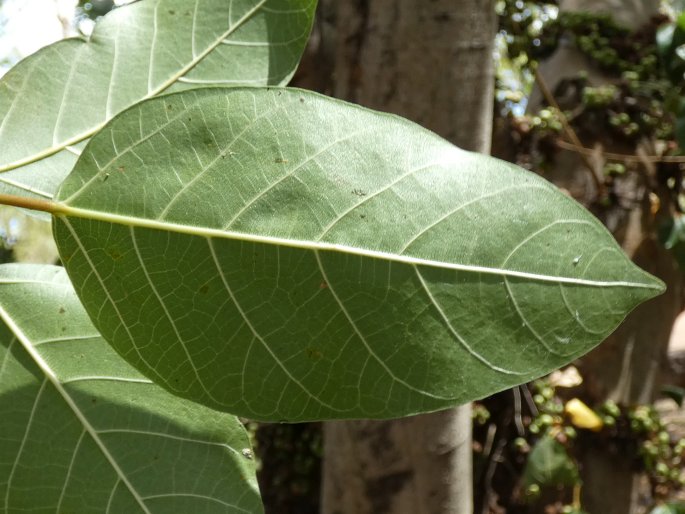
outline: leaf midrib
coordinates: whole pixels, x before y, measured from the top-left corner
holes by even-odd
[[[217,38],[213,44],[208,45],[206,49],[163,83],[156,89],[148,92],[147,94],[136,101],[136,103],[146,100],[158,95],[170,87],[178,80],[189,72],[196,66],[210,53],[215,49],[227,38],[247,22],[251,18],[263,7],[267,0],[262,0],[251,9],[235,24]],[[28,165],[51,156],[69,147],[79,143],[91,137],[102,129],[107,123],[109,119],[80,134],[57,145],[53,145],[33,155],[2,166],[0,166],[0,173],[2,173]]]
[[[57,391],[69,407],[84,429],[91,437],[103,454],[107,461],[141,508],[147,514],[152,514],[145,504],[141,496],[133,486],[93,427],[78,407],[52,369],[33,346],[30,340],[5,309],[0,304],[0,318],[13,333],[41,371],[45,377]],[[52,285],[51,282],[44,283]]]
[[[659,283],[645,283],[625,281],[603,281],[539,274],[500,268],[463,264],[420,258],[332,243],[292,239],[195,226],[110,213],[95,210],[73,207],[62,203],[54,202],[51,212],[57,218],[79,218],[138,228],[144,228],[201,237],[225,239],[316,251],[338,252],[360,257],[379,259],[416,266],[422,266],[506,277],[527,279],[532,281],[595,287],[616,287],[646,289],[662,292],[663,288]]]

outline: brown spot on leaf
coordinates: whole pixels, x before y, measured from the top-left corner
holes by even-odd
[[[323,353],[315,348],[308,347],[306,350],[308,357],[312,360],[317,361],[319,360],[323,357]]]

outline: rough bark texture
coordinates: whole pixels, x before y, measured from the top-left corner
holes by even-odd
[[[620,404],[650,403],[658,393],[660,368],[665,361],[671,327],[681,307],[682,275],[672,257],[654,237],[660,214],[651,212],[655,202],[649,196],[651,190],[659,197],[662,208],[668,208],[670,202],[668,191],[659,189],[655,179],[656,170],[648,162],[631,169],[621,181],[617,192],[618,202],[609,208],[594,209],[634,261],[644,269],[664,280],[668,286],[667,293],[642,305],[631,314],[623,325],[594,351],[582,359],[580,368],[584,378],[583,393],[594,404],[610,398]],[[640,499],[644,492],[644,483],[634,471],[630,456],[602,444],[587,442],[580,469],[583,480],[582,506],[589,513],[616,514],[634,514],[642,511]],[[659,2],[655,0],[566,0],[560,4],[560,9],[605,12],[614,15],[616,20],[632,28],[640,27],[656,12]],[[563,152],[555,163],[554,171],[546,177],[570,192],[575,198],[591,206],[597,192],[578,154]],[[552,90],[561,79],[575,75],[581,70],[587,71],[594,86],[610,81],[592,66],[571,46],[562,46],[559,51],[540,67],[541,74]],[[584,146],[595,146],[597,152],[594,158],[599,174],[603,166],[602,155],[603,150],[627,154],[654,153],[647,142],[640,148],[617,146],[614,142],[583,140]],[[531,97],[532,107],[542,99],[538,92]]]
[[[361,0],[338,2],[322,1],[317,34],[320,73],[332,72],[333,81],[322,80],[310,72],[303,83],[365,106],[402,115],[434,131],[464,148],[482,152],[489,152],[493,98],[493,74],[492,53],[496,22],[492,0]],[[324,470],[322,509],[323,514],[445,514],[469,514],[472,510],[471,427],[470,405],[456,409],[398,420],[378,422],[364,421],[327,423],[325,429]]]
[[[334,95],[368,107],[401,114],[426,127],[460,146],[482,152],[488,151],[491,132],[493,73],[492,55],[495,26],[494,6],[490,1],[464,0],[359,0],[338,3],[336,28],[338,41],[335,50]]]

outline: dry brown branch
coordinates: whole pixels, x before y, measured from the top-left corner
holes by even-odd
[[[534,68],[534,74],[535,80],[543,95],[550,106],[554,108],[557,112],[565,134],[572,143],[577,147],[584,148],[576,133],[569,123],[564,113],[557,102],[542,76],[536,68]],[[589,153],[577,152],[591,176],[597,191],[597,196],[601,198],[605,196],[605,186],[589,157],[592,153],[591,149]]]
[[[631,162],[642,163],[646,162],[657,163],[685,163],[685,156],[676,156],[636,155],[607,152],[603,152],[602,156],[608,160],[626,162]],[[588,156],[594,155],[595,150],[560,139],[556,139],[555,143],[558,147]]]

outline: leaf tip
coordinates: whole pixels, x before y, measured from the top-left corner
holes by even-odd
[[[645,273],[646,277],[645,284],[651,291],[651,294],[649,294],[649,299],[659,296],[666,292],[667,286],[665,282],[658,278],[648,273]]]

